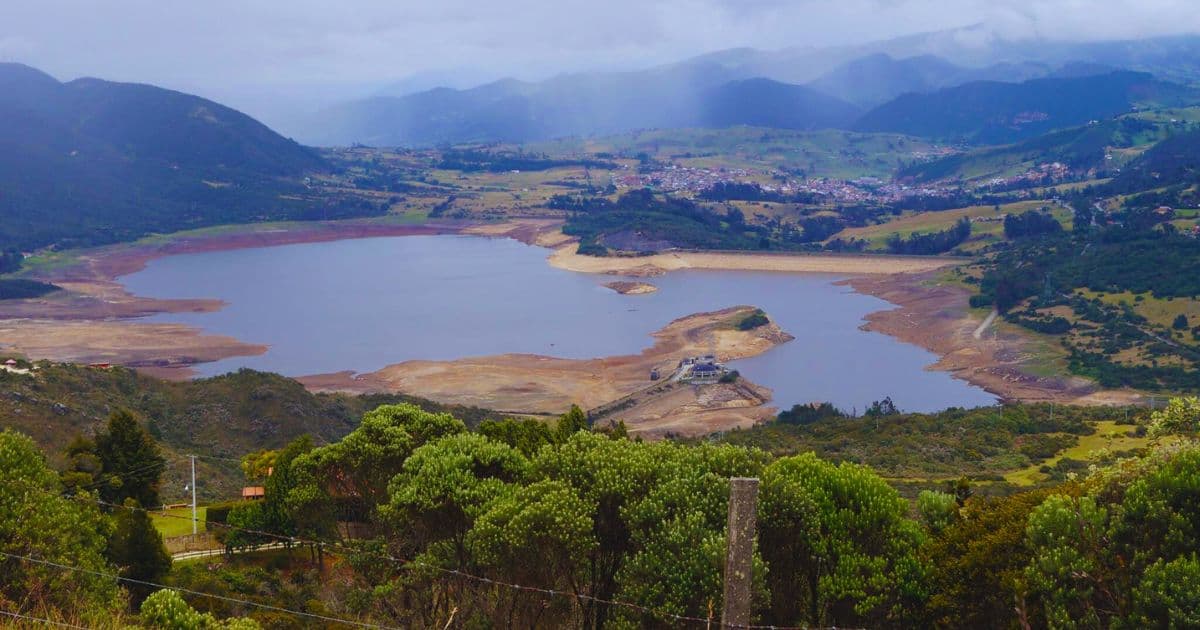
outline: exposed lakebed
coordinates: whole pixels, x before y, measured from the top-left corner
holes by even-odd
[[[442,360],[510,353],[526,353],[581,359],[638,353],[652,344],[650,333],[681,316],[743,304],[761,307],[796,340],[734,365],[748,378],[775,390],[774,405],[785,407],[797,402],[828,401],[850,410],[890,394],[901,409],[917,411],[993,403],[993,395],[944,373],[924,369],[938,359],[935,355],[882,334],[860,330],[865,314],[892,307],[889,303],[836,284],[838,276],[744,271],[677,271],[654,279],[658,292],[625,296],[604,287],[614,276],[574,273],[546,265],[547,250],[508,239],[465,236],[405,236],[345,240],[170,256],[150,261],[145,269],[120,278],[132,294],[156,298],[218,298],[227,306],[210,313],[172,313],[153,316],[148,320],[191,324],[206,331],[271,346],[264,355],[231,358],[195,366],[201,375],[211,375],[246,367],[294,376],[350,370],[366,372],[411,359]]]

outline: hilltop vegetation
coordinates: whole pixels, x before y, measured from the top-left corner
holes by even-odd
[[[1200,401],[1179,399],[1150,419],[1148,431],[1166,441],[1039,490],[988,499],[965,479],[906,501],[867,465],[827,462],[813,453],[778,457],[751,447],[630,441],[620,428],[596,433],[576,407],[551,426],[533,421],[488,421],[474,433],[451,415],[430,413],[410,405],[380,406],[343,440],[319,447],[303,436],[272,455],[265,500],[242,503],[229,512],[222,538],[231,549],[282,539],[310,547],[313,553],[278,552],[266,565],[252,557],[205,561],[205,568],[155,563],[152,553],[129,557],[115,542],[138,538],[150,552],[162,547],[132,501],[117,509],[100,504],[85,484],[63,498],[61,482],[28,439],[9,431],[0,434],[0,504],[11,511],[0,521],[7,552],[18,557],[0,568],[0,594],[37,616],[74,622],[157,625],[172,617],[210,628],[227,616],[231,628],[296,623],[300,614],[407,627],[447,626],[592,627],[665,627],[721,617],[729,477],[760,478],[751,606],[753,623],[789,626],[1067,626],[1080,618],[1093,627],[1185,625],[1200,609],[1190,586],[1200,575],[1194,552],[1200,538],[1189,524],[1200,517],[1192,497],[1200,467],[1196,417]],[[1006,415],[999,431],[1083,430],[1083,419]],[[56,589],[33,589],[61,568],[20,560],[26,555],[87,568],[91,573],[69,573]],[[176,594],[116,580],[117,572],[184,589]],[[878,424],[892,422],[893,405],[884,400],[872,408]],[[800,428],[817,428],[827,420],[791,413]],[[125,444],[144,449],[147,436],[134,429]],[[55,536],[56,522],[71,525]]]
[[[1064,456],[1085,441],[1103,445],[1111,450],[1104,458],[1131,448],[1120,444],[1140,445],[1147,413],[1143,410],[1019,404],[971,409],[951,409],[935,413],[902,413],[887,403],[868,408],[863,417],[853,417],[827,404],[818,408],[802,404],[780,414],[777,421],[712,437],[720,443],[763,449],[779,457],[812,451],[825,460],[866,465],[905,488],[910,484],[928,487],[938,480],[965,477],[984,484],[989,493],[1006,494],[1033,480],[1062,482],[1068,472],[1079,470],[1095,462]],[[1114,423],[1117,439],[1099,434],[1099,423]]]
[[[364,412],[386,402],[412,402],[432,410],[451,409],[472,426],[493,415],[483,410],[445,406],[405,395],[374,395],[312,394],[297,382],[278,375],[244,370],[217,377],[178,382],[155,379],[125,368],[100,369],[68,364],[40,363],[32,376],[0,371],[0,425],[23,432],[52,454],[59,455],[76,435],[92,435],[115,409],[127,409],[144,422],[171,454],[190,453],[219,458],[238,457],[253,450],[278,448],[304,433],[323,443],[338,439],[354,429]],[[226,497],[238,484],[239,471],[217,459],[197,462],[202,474],[201,496]],[[170,475],[180,477],[184,470],[176,465]]]

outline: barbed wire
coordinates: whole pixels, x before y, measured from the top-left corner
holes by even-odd
[[[619,607],[676,621],[708,625],[714,623],[714,619],[677,614],[638,604],[567,591],[518,584],[476,575],[457,569],[452,569],[412,559],[406,559],[387,554],[347,546],[336,542],[315,540],[289,535],[220,523],[205,521],[206,526],[213,526],[230,531],[235,531],[274,539],[294,545],[309,545],[378,559],[400,564],[402,568],[422,567],[446,574],[483,583],[511,589],[579,600],[605,605]],[[184,520],[198,524],[200,520],[184,515],[169,514],[139,507],[120,505],[88,496],[87,501],[100,505],[114,508],[139,511],[164,517]],[[746,630],[822,630],[811,626],[745,625],[727,625],[723,627],[739,628]],[[85,501],[83,496],[76,495],[68,498]]]
[[[294,610],[266,604],[216,594],[197,591],[175,586],[169,586],[148,581],[125,577],[119,575],[61,563],[29,556],[0,551],[0,555],[13,559],[22,560],[55,568],[79,572],[129,583],[176,591],[192,595],[211,598],[229,602],[243,604],[267,610],[295,615],[323,621],[333,622],[360,627],[387,630],[394,630],[392,627]]]
[[[42,624],[65,628],[81,630],[89,630],[87,627],[59,621],[27,615],[10,611],[0,610],[0,615],[32,621],[41,622]]]

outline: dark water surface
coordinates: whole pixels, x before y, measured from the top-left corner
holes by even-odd
[[[797,402],[829,401],[848,410],[890,394],[900,408],[914,412],[993,403],[994,396],[943,373],[924,370],[937,356],[885,335],[858,330],[866,314],[892,307],[888,302],[834,284],[839,276],[735,271],[680,271],[649,280],[661,290],[650,295],[622,296],[601,285],[616,278],[558,270],[546,264],[547,250],[511,240],[460,236],[406,236],[360,239],[172,256],[151,261],[146,269],[120,279],[133,294],[159,298],[220,298],[228,305],[216,313],[169,313],[148,319],[196,325],[206,331],[271,346],[264,356],[233,358],[196,366],[204,376],[246,367],[296,376],[345,370],[371,371],[410,359],[443,360],[514,352],[588,358],[637,353],[653,343],[650,333],[681,316],[743,304],[759,306],[797,340],[735,365],[745,376],[776,391],[774,404],[783,408]]]

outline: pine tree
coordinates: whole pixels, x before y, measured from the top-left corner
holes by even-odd
[[[99,489],[102,500],[112,503],[121,504],[128,498],[134,498],[140,505],[149,507],[159,505],[159,484],[166,462],[154,440],[128,411],[116,411],[110,417],[106,430],[96,436],[96,450],[101,462],[103,483]]]
[[[124,505],[126,509],[118,510],[115,515],[115,530],[108,542],[106,554],[110,562],[119,568],[122,577],[141,582],[160,582],[171,570],[172,559],[166,550],[161,535],[154,526],[148,514],[132,499],[126,499]],[[136,582],[125,582],[125,587],[130,594],[132,606],[137,607],[155,589]]]

